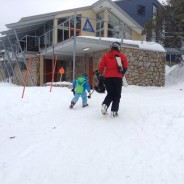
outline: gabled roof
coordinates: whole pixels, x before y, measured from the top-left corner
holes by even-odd
[[[85,10],[91,8],[91,6],[87,6],[87,7],[78,8],[74,9],[64,10],[65,11],[60,11],[44,14],[37,15],[26,17],[21,18],[17,23],[6,24],[6,27],[10,29],[11,28],[20,28],[25,26],[29,26],[31,24],[35,25],[39,23],[40,24],[41,22],[45,22],[49,20],[53,20],[57,14],[58,15],[72,12]]]
[[[108,8],[114,14],[121,19],[124,20],[125,23],[131,27],[137,32],[140,34],[143,28],[135,21],[124,11],[118,6],[113,2],[110,0],[100,0],[93,4],[94,5],[79,8],[66,10],[62,11],[53,12],[51,13],[43,14],[32,16],[21,18],[18,22],[9,24],[5,24],[8,29],[13,29],[15,28],[18,32],[26,32],[27,30],[32,31],[33,31],[41,25],[45,23],[50,20],[52,20],[58,15],[73,12],[81,11],[89,9],[93,9],[96,12],[102,11],[104,8]],[[8,31],[4,31],[0,33],[4,36],[7,32]]]
[[[32,31],[37,30],[40,26],[41,25],[45,24],[47,21],[52,20],[56,17],[55,16],[62,14],[73,12],[85,10],[91,8],[91,6],[88,6],[84,7],[75,9],[71,9],[67,10],[54,12],[50,13],[37,15],[26,17],[21,18],[18,22],[9,24],[6,24],[6,27],[10,30],[2,31],[1,33],[2,35],[6,35],[7,33],[11,34],[9,35],[14,34],[12,30],[11,32],[11,29],[16,29],[17,33],[31,32]]]
[[[110,12],[111,12],[121,19],[122,20],[136,32],[138,32],[140,35],[143,29],[143,27],[138,23],[130,16],[115,3],[113,1],[109,0],[100,0],[98,1],[92,5],[93,9],[95,12],[99,12],[103,10],[104,8],[108,8]]]

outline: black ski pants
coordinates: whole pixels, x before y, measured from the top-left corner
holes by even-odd
[[[120,98],[121,98],[122,82],[122,78],[113,77],[111,78],[105,78],[105,85],[107,92],[107,94],[102,104],[108,105],[106,106],[109,107],[112,101],[111,111],[115,111],[118,112],[119,108]]]

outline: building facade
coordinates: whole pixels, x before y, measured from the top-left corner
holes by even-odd
[[[160,1],[154,0],[118,0],[114,2],[121,8],[144,28],[145,24],[152,20],[153,20],[157,13],[158,8],[162,6],[159,2]],[[151,33],[147,35],[147,41],[159,41],[159,39],[155,33],[153,32],[151,32]]]
[[[142,69],[136,71],[136,77],[132,73],[135,68],[131,68],[127,76],[130,84],[149,86],[149,85],[162,86],[164,85],[164,57],[165,51],[148,51],[152,55],[158,54],[158,59],[162,67],[163,74],[159,73],[158,76],[158,80],[151,83],[152,79],[145,79],[151,75],[145,75],[141,77],[141,81],[135,80],[144,71],[148,74],[149,70],[157,71],[157,65],[150,64],[150,69],[144,62],[148,61],[142,57],[134,57],[134,53],[141,55],[138,53],[143,53],[137,44],[124,43],[124,39],[144,41],[146,36],[142,34],[143,27],[123,10],[117,4],[110,0],[100,0],[90,6],[75,9],[22,18],[19,22],[6,25],[9,30],[0,32],[4,36],[0,38],[1,42],[0,49],[5,51],[5,55],[1,59],[0,71],[2,72],[1,77],[12,78],[13,82],[19,85],[23,85],[25,73],[29,66],[29,59],[31,62],[29,72],[29,76],[28,85],[42,85],[51,81],[54,73],[54,81],[59,81],[60,77],[59,69],[62,67],[66,70],[61,79],[67,81],[71,81],[77,76],[85,71],[89,73],[90,84],[93,86],[93,71],[97,69],[97,65],[100,59],[98,56],[100,56],[109,49],[113,39],[118,39],[122,47],[122,51],[127,52],[128,59],[133,62],[132,64],[134,67],[136,62],[139,68],[147,66],[146,70]],[[141,60],[137,62],[135,58],[140,59]],[[152,62],[157,62],[156,59]]]
[[[157,0],[116,0],[115,3],[121,8],[130,16],[136,21],[143,27],[145,26],[145,24],[154,19],[154,18],[157,14],[158,8],[163,7],[163,5]],[[172,65],[177,63],[180,62],[181,58],[181,55],[184,55],[184,51],[180,51],[174,48],[165,48],[166,52],[166,61],[168,65],[172,66]],[[159,36],[157,36],[153,31],[149,31],[151,32],[147,34],[146,39],[148,41],[154,41],[159,43]]]

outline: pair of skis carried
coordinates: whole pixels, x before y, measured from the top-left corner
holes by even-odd
[[[122,82],[123,80],[123,85],[124,87],[128,87],[128,83],[126,79],[125,74],[123,76]],[[121,59],[120,57],[116,57],[116,59],[118,66],[123,68],[122,64]]]

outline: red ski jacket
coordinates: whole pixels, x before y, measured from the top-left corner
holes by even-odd
[[[123,68],[126,69],[128,68],[128,60],[126,56],[120,52],[115,50],[110,50],[109,52],[103,55],[98,67],[99,72],[100,72],[102,75],[105,69],[105,72],[103,76],[106,78],[112,77],[116,77],[121,78],[124,76],[118,71],[118,65],[116,60],[116,56],[117,54],[120,58],[121,56],[121,60]]]

